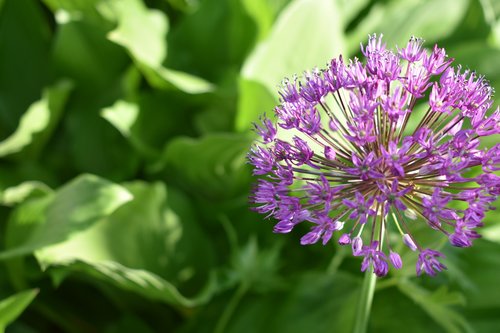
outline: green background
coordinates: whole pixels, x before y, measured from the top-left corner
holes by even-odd
[[[345,57],[360,56],[359,45],[372,33],[382,33],[389,47],[404,46],[412,34],[424,38],[429,49],[437,41],[457,63],[486,75],[494,88],[500,89],[500,1],[488,0],[411,0],[407,1],[333,0],[0,0],[0,332],[8,325],[7,332],[133,333],[140,332],[351,332],[363,275],[359,272],[360,260],[334,244],[302,247],[298,242],[305,228],[287,235],[272,234],[272,222],[248,210],[248,196],[253,180],[245,157],[254,137],[249,128],[262,112],[270,114],[277,101],[276,87],[283,78],[319,66],[342,53]],[[500,332],[500,212],[490,212],[485,220],[484,237],[469,249],[455,249],[426,229],[418,234],[440,245],[446,255],[448,270],[435,278],[415,277],[415,254],[403,252],[404,268],[378,281],[368,331],[377,332]],[[484,145],[496,144],[498,137],[492,137]]]

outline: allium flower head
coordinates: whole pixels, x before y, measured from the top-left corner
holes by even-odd
[[[439,261],[445,255],[427,247],[426,240],[414,236],[415,230],[426,226],[447,237],[453,246],[470,247],[474,239],[480,237],[476,230],[500,192],[500,177],[493,172],[500,170],[500,144],[488,149],[479,149],[481,137],[500,134],[500,110],[491,111],[492,90],[485,78],[469,70],[451,66],[453,59],[447,57],[445,50],[435,45],[431,52],[423,48],[423,41],[412,37],[406,46],[396,52],[387,49],[380,36],[373,35],[361,49],[364,60],[355,59],[345,63],[341,57],[332,60],[327,68],[306,72],[302,79],[284,80],[280,92],[280,105],[275,108],[276,123],[264,117],[254,129],[263,139],[256,142],[248,156],[256,174],[260,176],[251,197],[256,211],[278,220],[273,230],[278,233],[289,233],[298,224],[310,224],[310,230],[300,239],[303,245],[335,240],[342,245],[352,247],[353,255],[363,257],[361,270],[372,269],[379,276],[387,275],[390,266],[399,269],[403,264],[397,250],[402,244],[418,254],[416,273],[433,275],[447,267]],[[393,244],[395,238],[388,238],[389,233],[399,234],[400,244]]]

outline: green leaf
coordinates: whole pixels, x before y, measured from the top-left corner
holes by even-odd
[[[134,292],[148,299],[157,300],[177,306],[189,307],[206,302],[214,292],[215,280],[209,271],[212,266],[212,251],[209,241],[199,227],[192,213],[193,209],[184,196],[173,190],[169,190],[161,183],[149,184],[137,181],[126,185],[127,190],[133,195],[134,199],[120,207],[112,214],[75,235],[63,243],[41,249],[35,253],[42,268],[55,267],[57,281],[71,273],[83,274],[95,279],[104,281],[119,288]],[[190,294],[197,294],[192,297],[184,296],[180,289]]]
[[[278,95],[277,87],[284,77],[289,77],[296,73],[301,74],[303,71],[322,66],[345,50],[342,19],[335,1],[323,0],[294,0],[286,7],[278,18],[267,38],[258,44],[243,66],[242,73],[243,79],[261,84],[274,97],[276,103]],[[270,109],[262,110],[246,103],[240,105],[236,120],[236,128],[241,131],[249,128],[253,120],[254,122],[261,113],[273,111]],[[255,95],[255,86],[243,83],[240,87],[241,98],[248,101],[260,98],[263,94]],[[324,39],[326,31],[328,38]]]
[[[250,16],[254,19],[257,24],[258,30],[258,40],[263,39],[267,35],[271,28],[274,20],[275,13],[272,5],[269,1],[263,0],[242,0],[241,2]]]
[[[140,0],[114,0],[112,4],[118,19],[118,27],[108,34],[108,38],[112,41],[126,48],[133,56],[139,62],[149,67],[156,68],[160,66],[165,58],[167,50],[165,37],[168,30],[168,22],[166,16],[162,13],[156,10],[148,9]]]
[[[500,273],[500,259],[497,254],[500,249],[500,244],[481,239],[476,241],[473,247],[467,249],[460,254],[461,261],[460,267],[465,275],[473,285],[463,289],[467,302],[467,309],[481,311],[493,308],[500,308],[500,288],[496,288],[497,282],[497,278]]]
[[[62,276],[66,277],[70,274],[84,275],[89,277],[95,284],[101,281],[108,283],[118,288],[135,293],[149,300],[158,301],[178,307],[194,307],[208,302],[211,298],[216,290],[216,283],[215,276],[210,276],[204,288],[193,297],[187,297],[180,293],[179,289],[175,285],[153,273],[147,270],[130,268],[113,261],[94,261],[76,260],[56,262],[53,257],[50,261],[50,265],[58,265],[52,273],[56,276]],[[45,257],[42,251],[41,254],[37,254],[37,258],[41,258]],[[41,263],[48,264],[49,261],[42,259]],[[56,284],[62,282],[56,280]]]
[[[237,129],[248,129],[252,122],[255,122],[257,118],[263,114],[272,114],[277,102],[276,98],[270,90],[263,84],[253,80],[246,79],[241,77],[238,82],[238,88],[241,93],[238,102],[237,112],[236,125]]]
[[[42,221],[24,243],[0,253],[0,259],[4,259],[29,254],[38,249],[61,242],[76,233],[89,227],[98,220],[110,214],[123,204],[132,199],[132,195],[127,190],[120,186],[92,175],[82,175],[61,188],[53,195],[47,195],[45,204],[40,207],[43,211],[42,217],[31,214],[30,210],[22,205],[18,207],[18,213],[13,215],[12,224],[21,223],[20,218],[27,215],[34,219]],[[11,230],[15,232],[15,227]]]
[[[83,15],[85,20],[91,20],[99,24],[103,24],[103,20],[100,16],[97,10],[97,6],[103,3],[106,0],[42,0],[52,11],[55,15],[56,20],[59,23],[63,23],[68,20],[81,20]]]
[[[336,0],[341,11],[344,24],[344,26],[348,26],[349,23],[359,15],[362,10],[370,4],[370,0]]]
[[[206,195],[211,198],[232,198],[243,189],[246,191],[250,176],[246,163],[246,158],[252,139],[245,135],[237,134],[225,134],[209,134],[199,139],[180,137],[173,140],[167,147],[165,153],[165,161],[171,174],[176,174],[174,179],[187,189],[193,190],[198,194]]]
[[[484,238],[490,241],[495,242],[500,244],[500,223],[498,223],[492,226],[489,226],[483,230],[482,234]],[[497,222],[498,220],[498,214],[494,214],[497,215]]]
[[[277,289],[282,286],[282,282],[279,278],[277,272],[280,266],[279,262],[280,248],[280,243],[278,243],[272,248],[263,250],[259,248],[256,237],[251,237],[247,243],[241,249],[237,248],[233,249],[232,258],[232,262],[234,269],[231,273],[235,273],[237,279],[246,287],[262,292],[267,292],[272,289]]]
[[[171,138],[184,133],[188,130],[192,115],[177,108],[182,105],[187,103],[171,92],[153,91],[140,93],[136,99],[136,103],[120,100],[116,101],[111,107],[105,108],[101,111],[101,116],[109,122],[130,142],[132,146],[146,158],[154,163],[158,161],[166,142]]]
[[[50,64],[51,33],[49,24],[38,2],[29,0],[21,0],[17,1],[6,1],[1,9],[0,30],[0,138],[4,138],[13,132],[17,125],[21,116],[32,103],[40,98],[40,92],[50,79],[50,67],[46,65]]]
[[[351,332],[355,309],[357,301],[359,286],[358,281],[351,276],[343,274],[338,274],[334,276],[322,272],[304,274],[294,282],[293,287],[286,294],[273,297],[280,301],[262,314],[255,306],[265,309],[265,305],[258,302],[242,302],[242,308],[233,320],[232,324],[228,328],[228,332],[251,332],[244,327],[253,327],[255,331],[268,332],[280,332],[299,333],[311,331],[318,332]],[[270,303],[268,298],[267,303]]]
[[[37,295],[39,291],[38,289],[33,289],[20,292],[5,299],[0,301],[0,332],[3,333],[6,327],[16,319],[29,305]]]
[[[136,135],[135,135],[133,127],[135,126],[139,116],[139,107],[137,104],[119,100],[112,106],[101,111],[101,116],[107,120],[125,137],[132,143],[137,150],[143,153],[147,156],[155,156],[157,153],[149,147]]]
[[[412,298],[408,297],[397,289],[392,287],[376,291],[373,301],[369,322],[368,332],[376,332],[395,333],[400,332],[403,326],[406,333],[437,332],[445,332],[428,314],[425,309],[417,304]],[[378,280],[377,284],[383,284],[385,280]]]
[[[6,156],[11,154],[18,153],[30,146],[32,153],[38,153],[47,139],[59,120],[65,104],[73,85],[65,81],[45,90],[43,94],[42,99],[34,103],[30,107],[22,117],[18,127],[14,133],[0,143],[0,157]]]
[[[126,54],[123,49],[106,39],[106,35],[109,30],[109,26],[103,25],[93,24],[86,20],[81,20],[77,21],[70,21],[58,24],[56,35],[53,41],[53,64],[55,73],[65,77],[68,77],[77,84],[78,88],[76,92],[79,93],[90,91],[94,97],[97,91],[101,95],[105,92],[109,93],[110,88],[127,65],[129,61]]]
[[[433,42],[448,36],[457,28],[466,13],[469,2],[468,0],[444,0],[440,1],[426,0],[414,0],[410,1],[399,1],[377,2],[372,6],[370,11],[348,36],[348,53],[353,54],[358,53],[360,42],[366,43],[367,35],[374,33],[384,34],[384,40],[390,48],[394,48],[395,43],[400,47],[404,47],[411,36],[416,36],[424,39],[428,42]],[[433,46],[428,44],[429,47]]]
[[[465,298],[460,292],[451,292],[444,286],[433,292],[431,292],[407,280],[399,282],[398,287],[401,292],[414,301],[431,317],[448,332],[452,333],[471,332],[472,330],[470,326],[462,315],[456,311],[450,306],[459,305],[465,305]]]
[[[148,8],[139,0],[116,0],[111,3],[118,22],[118,27],[108,34],[108,39],[126,48],[136,62],[138,67],[143,73],[151,84],[157,88],[162,89],[167,89],[175,87],[192,94],[209,92],[213,90],[213,85],[202,79],[189,74],[165,68],[163,64],[167,54],[167,50],[166,37],[168,29],[168,21],[166,16],[162,12]]]
[[[169,56],[167,60],[168,67],[196,73],[214,82],[220,82],[230,73],[238,72],[242,63],[254,44],[257,32],[255,16],[250,13],[242,0],[204,0],[196,10],[189,14],[182,17],[176,25],[172,26],[172,30],[168,37],[169,47]],[[267,2],[273,4],[276,0]],[[257,0],[252,2],[263,2]]]
[[[172,87],[176,87],[189,94],[198,94],[211,92],[216,88],[213,84],[199,77],[194,76],[187,73],[170,69],[164,67],[152,68],[145,66],[139,66],[151,84],[158,89],[171,89]]]
[[[0,203],[7,206],[12,206],[23,202],[30,197],[43,195],[47,194],[52,193],[52,189],[45,184],[41,182],[37,181],[26,181],[16,186],[7,188],[2,192],[0,194]]]

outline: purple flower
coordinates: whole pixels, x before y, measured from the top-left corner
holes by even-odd
[[[341,245],[351,245],[353,256],[363,256],[361,270],[372,269],[377,276],[388,274],[389,265],[398,270],[403,264],[400,254],[392,250],[394,239],[398,239],[418,256],[416,271],[418,276],[424,273],[432,276],[446,268],[440,261],[442,254],[425,246],[429,241],[415,236],[415,229],[424,226],[448,239],[453,246],[468,247],[480,236],[478,231],[487,212],[500,194],[500,176],[494,173],[500,170],[500,144],[483,149],[482,138],[500,133],[500,109],[492,110],[492,89],[484,77],[459,66],[452,67],[453,60],[446,55],[446,51],[436,45],[431,51],[423,48],[423,40],[412,37],[406,46],[394,52],[386,47],[381,36],[371,35],[366,46],[360,47],[365,59],[353,59],[345,63],[341,57],[331,60],[327,68],[306,71],[303,77],[283,81],[279,92],[281,104],[274,108],[276,123],[265,117],[254,128],[259,137],[248,156],[255,176],[260,177],[250,197],[256,211],[276,221],[274,233],[290,233],[297,224],[310,225],[309,229],[301,239],[301,244],[327,243],[333,239]],[[416,105],[426,111],[422,113],[414,112]],[[387,237],[395,232],[400,237]]]
[[[405,197],[408,193],[412,191],[413,187],[410,185],[400,189],[399,184],[397,179],[394,179],[390,186],[390,187],[385,182],[384,184],[378,183],[377,184],[381,193],[377,198],[378,201],[384,205],[383,215],[387,215],[390,210],[391,206],[400,211],[406,210],[407,206],[401,201],[401,198]]]
[[[389,267],[388,268],[387,258],[385,254],[379,250],[380,248],[378,241],[373,241],[370,246],[366,246],[361,250],[360,255],[365,256],[362,262],[361,271],[365,271],[371,265],[375,274],[380,277],[386,275],[388,271]]]
[[[359,192],[355,192],[355,200],[343,199],[342,202],[345,206],[353,210],[349,217],[351,219],[359,219],[359,223],[365,224],[369,216],[373,216],[377,213],[371,208],[375,198],[373,197],[368,198],[365,202],[364,196]]]
[[[314,227],[313,226],[310,232],[305,235],[301,238],[301,245],[313,244],[317,242],[321,237],[323,245],[324,245],[330,240],[334,231],[340,230],[343,228],[344,222],[334,221],[326,214],[319,214],[318,218],[311,218],[309,221],[318,225]]]
[[[365,180],[381,178],[384,177],[382,173],[378,171],[378,165],[382,158],[375,158],[375,153],[373,152],[368,153],[365,158],[361,159],[357,154],[353,152],[351,156],[353,167],[344,169],[350,174],[358,176],[361,180]]]
[[[406,47],[402,49],[398,49],[398,53],[402,59],[404,59],[408,61],[409,62],[415,62],[420,60],[424,55],[425,54],[423,49],[422,48],[424,41],[423,39],[412,36],[409,41]]]
[[[452,210],[445,207],[451,201],[451,197],[448,193],[444,195],[442,190],[439,188],[435,188],[433,193],[431,197],[423,197],[422,200],[423,209],[422,213],[428,220],[430,226],[437,229],[441,227],[441,221],[448,219],[454,220],[458,220],[458,215]]]
[[[403,264],[400,256],[398,253],[394,252],[391,249],[390,253],[389,258],[394,268],[399,269],[401,269]]]
[[[384,158],[385,163],[390,167],[394,175],[401,177],[405,176],[403,165],[409,161],[411,157],[407,153],[411,142],[404,143],[402,147],[398,148],[395,142],[391,141],[388,145],[388,149],[385,149],[384,146],[381,146],[380,149]]]
[[[255,124],[254,125],[255,130],[262,138],[264,143],[271,143],[275,138],[277,132],[276,127],[272,122],[272,121],[264,116],[261,119],[261,125]]]
[[[430,249],[426,249],[421,251],[418,257],[416,268],[417,275],[421,275],[422,271],[431,276],[435,276],[437,272],[441,271],[447,267],[444,264],[440,263],[438,259],[440,257],[445,257],[442,253]]]

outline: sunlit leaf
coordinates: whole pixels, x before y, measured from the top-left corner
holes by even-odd
[[[205,93],[213,90],[213,86],[208,82],[202,79],[189,74],[169,69],[164,67],[163,63],[167,55],[166,35],[168,30],[168,21],[166,15],[157,10],[149,9],[139,0],[120,0],[118,1],[113,1],[112,6],[118,19],[118,27],[108,34],[108,38],[112,41],[126,48],[137,63],[138,67],[144,74],[151,84],[160,89],[167,89],[172,87],[176,87],[188,93]]]
[[[28,290],[18,293],[0,301],[0,332],[4,332],[6,327],[16,319],[26,309],[36,296],[40,290],[34,289],[31,290]]]
[[[343,32],[342,18],[334,1],[324,0],[294,0],[280,14],[267,38],[258,44],[243,66],[242,73],[243,79],[251,81],[261,85],[277,100],[277,87],[284,77],[288,77],[316,67],[325,66],[328,61],[346,50]],[[256,103],[240,103],[236,121],[236,129],[241,130],[248,129],[252,121],[255,121],[260,114],[273,111],[256,108]],[[243,83],[240,87],[241,99],[248,101],[261,98],[262,94],[256,96],[253,90],[255,86]]]
[[[238,71],[246,56],[254,44],[258,28],[255,21],[241,0],[203,0],[193,12],[183,16],[177,25],[173,25],[168,37],[169,49],[168,66],[200,75],[214,82],[218,82],[229,73]],[[277,0],[272,0],[267,3],[273,5]],[[258,7],[258,3],[252,3]],[[258,0],[253,2],[262,2]]]
[[[153,68],[159,67],[165,58],[167,50],[165,37],[168,30],[168,22],[166,16],[160,12],[155,10],[149,9],[140,1],[136,0],[121,0],[112,2],[119,21],[118,27],[109,33],[108,38],[113,41],[123,46],[141,63]]]
[[[248,184],[249,178],[246,168],[246,156],[252,139],[245,135],[233,134],[210,134],[200,139],[193,139],[180,137],[174,140],[167,146],[165,154],[165,161],[169,170],[173,171],[176,175],[173,179],[181,182],[187,188],[195,190],[198,194],[202,194],[212,198],[226,198],[234,196],[242,187]]]
[[[426,0],[421,1],[417,0],[410,1],[399,1],[377,2],[371,7],[370,11],[348,36],[348,54],[358,53],[360,42],[365,43],[369,34],[378,33],[384,35],[385,42],[392,47],[396,44],[401,48],[405,45],[411,36],[421,37],[430,43],[448,36],[457,28],[464,16],[468,7],[469,0],[444,0],[440,1]],[[429,48],[433,45],[427,45]]]
[[[31,196],[39,195],[43,195],[47,194],[52,193],[52,189],[45,184],[41,182],[37,181],[26,181],[16,186],[7,188],[0,193],[0,203],[7,206],[10,206],[21,203]]]
[[[142,182],[135,182],[125,186],[133,194],[134,199],[120,207],[112,214],[106,217],[62,243],[36,251],[36,256],[43,268],[55,267],[60,277],[60,270],[70,273],[82,273],[153,300],[159,300],[173,305],[190,307],[207,301],[214,291],[215,286],[213,277],[209,271],[212,260],[212,251],[208,240],[198,227],[189,202],[176,191],[166,189],[161,183],[149,184]],[[196,296],[188,297],[181,293],[180,289],[189,291],[196,290]]]
[[[30,107],[22,117],[20,121],[19,126],[13,134],[0,143],[0,157],[20,152],[31,144],[31,150],[39,150],[45,142],[57,123],[60,117],[72,86],[69,82],[63,82],[58,85],[53,86],[45,91],[41,100],[34,103]]]
[[[43,216],[31,215],[34,220],[42,221],[24,243],[0,253],[0,259],[29,254],[38,249],[61,242],[74,234],[87,228],[100,219],[110,214],[123,204],[132,199],[132,195],[127,190],[120,186],[92,175],[82,175],[52,194],[46,195],[47,201],[42,206]],[[24,216],[32,214],[31,210],[20,205],[11,222],[15,225]]]
[[[49,83],[51,73],[48,64],[50,60],[51,39],[52,35],[48,22],[41,7],[36,1],[19,0],[21,1],[5,1],[0,11],[0,97],[0,135],[2,139],[13,132],[17,125],[21,116],[32,103],[40,98],[40,93],[45,85]]]

